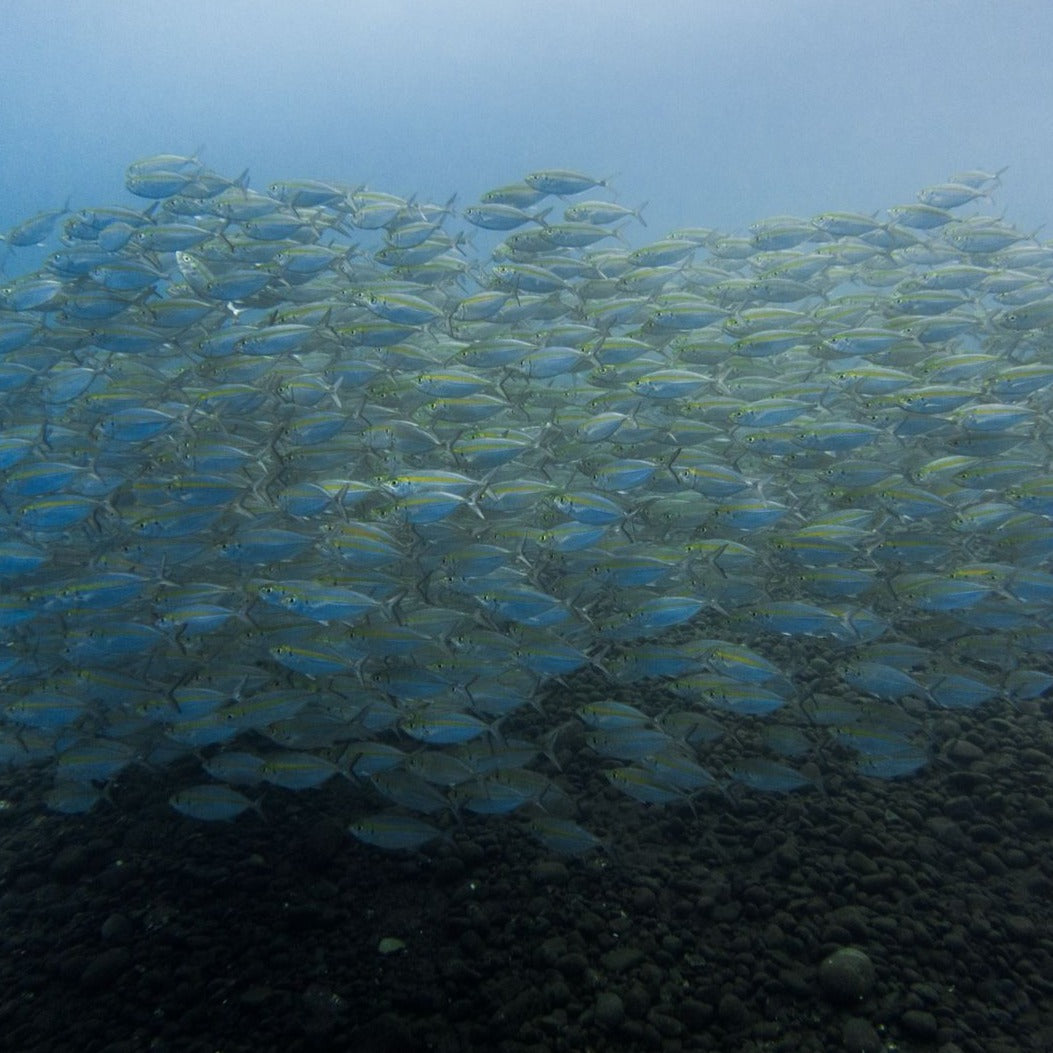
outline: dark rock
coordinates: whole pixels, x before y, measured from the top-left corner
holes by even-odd
[[[719,904],[715,906],[712,913],[714,921],[725,923],[738,921],[741,911],[740,905],[736,902],[732,901],[725,903]]]
[[[1031,943],[1035,938],[1037,930],[1035,924],[1031,919],[1021,915],[1010,915],[1005,916],[1005,926],[1007,935],[1011,939]]]
[[[696,1033],[709,1026],[713,1017],[713,1006],[693,998],[684,998],[679,1005],[679,1012],[686,1026]]]
[[[885,1044],[869,1021],[855,1016],[847,1020],[842,1029],[842,1045],[846,1053],[882,1053],[885,1049]]]
[[[737,1027],[745,1023],[748,1018],[749,1014],[746,1006],[738,996],[728,991],[721,997],[717,1007],[717,1014],[722,1023],[728,1026]]]
[[[862,875],[870,875],[876,873],[878,869],[878,865],[867,855],[859,851],[853,851],[846,857],[846,862],[849,867],[856,872]]]
[[[971,827],[970,834],[975,841],[982,843],[993,844],[999,842],[1002,837],[1002,832],[991,823],[980,823]]]
[[[555,936],[544,940],[537,948],[535,952],[535,959],[538,965],[545,966],[555,965],[561,956],[567,953],[567,940],[561,936]]]
[[[480,845],[473,841],[465,841],[458,844],[458,850],[459,856],[466,868],[471,868],[479,864],[484,860],[486,853],[485,849]]]
[[[241,995],[239,1000],[241,1004],[249,1008],[257,1009],[264,1004],[272,997],[273,993],[272,989],[265,985],[252,985],[244,990]]]
[[[634,911],[638,913],[645,913],[649,912],[653,909],[656,902],[655,892],[648,888],[639,886],[633,889],[631,900],[631,905]]]
[[[755,856],[762,857],[771,853],[776,847],[776,842],[773,836],[769,833],[765,832],[755,838],[752,845],[752,849]]]
[[[998,876],[1005,875],[1007,868],[1001,859],[991,851],[983,851],[977,857],[977,861],[987,874]]]
[[[472,930],[468,930],[461,935],[459,942],[460,949],[465,956],[469,958],[478,958],[486,952],[487,946],[486,942],[479,932]]]
[[[517,993],[508,1001],[503,1004],[494,1016],[494,1022],[500,1027],[515,1027],[529,1018],[540,1015],[543,1009],[540,993],[532,987],[527,987]]]
[[[853,905],[839,908],[831,913],[830,917],[831,921],[835,922],[849,932],[854,939],[861,940],[865,938],[868,932],[868,921],[867,912],[861,908]]]
[[[971,742],[964,739],[955,739],[948,748],[947,755],[953,760],[964,765],[971,764],[986,757],[985,751]]]
[[[844,1005],[856,1003],[866,998],[872,989],[875,978],[874,966],[869,957],[859,949],[851,947],[837,949],[825,958],[819,967],[819,978],[821,987],[828,998],[835,1003]]]
[[[650,1007],[652,1000],[647,988],[641,983],[636,981],[629,986],[624,993],[623,999],[627,1016],[638,1019],[644,1017]]]
[[[467,869],[464,862],[459,856],[451,854],[441,858],[436,862],[434,870],[437,880],[448,884],[459,880],[464,877]]]
[[[95,876],[93,880],[101,887],[111,892],[115,892],[123,888],[133,877],[133,868],[123,865],[118,864],[108,866]]]
[[[127,939],[132,930],[132,923],[124,914],[114,913],[109,915],[99,931],[104,939],[111,942],[122,942]]]
[[[779,979],[788,993],[795,997],[803,997],[811,995],[814,987],[814,974],[807,973],[802,969],[787,968],[779,970]]]
[[[671,933],[667,933],[662,937],[661,944],[662,950],[673,956],[677,956],[682,952],[684,945],[684,941],[679,937]]]
[[[618,1027],[624,1019],[625,1009],[622,998],[614,991],[603,991],[597,995],[594,1010],[595,1019],[600,1026],[608,1030],[612,1030]]]
[[[1017,848],[1009,848],[1004,853],[1003,857],[1007,866],[1016,869],[1023,869],[1031,865],[1031,857],[1025,852]]]
[[[657,1008],[648,1013],[648,1022],[665,1038],[676,1038],[683,1034],[684,1026],[677,1018]]]
[[[966,796],[960,796],[948,800],[943,806],[944,813],[951,818],[957,820],[967,820],[972,818],[975,814],[976,809],[972,799]]]
[[[594,937],[606,932],[609,929],[603,918],[591,910],[585,910],[576,918],[576,926],[579,932],[586,937]]]
[[[641,961],[644,957],[643,952],[637,948],[629,946],[622,946],[609,952],[603,956],[602,963],[605,969],[612,973],[618,974],[626,971]]]
[[[936,1018],[930,1013],[920,1010],[911,1009],[903,1013],[900,1019],[901,1025],[912,1037],[924,1041],[935,1041],[938,1031]]]
[[[866,875],[860,878],[859,885],[861,890],[868,893],[874,893],[896,884],[898,879],[896,874],[890,871],[883,870],[870,874]]]
[[[588,967],[588,961],[584,954],[577,952],[572,952],[559,958],[556,963],[556,967],[563,975],[572,977],[579,976],[585,972]]]
[[[661,1050],[663,1046],[662,1038],[658,1031],[647,1021],[635,1020],[626,1020],[622,1026],[621,1033],[624,1037],[628,1048],[635,1051],[652,1050]]]
[[[50,867],[50,871],[55,878],[64,881],[73,880],[92,869],[89,865],[93,856],[84,845],[71,845],[58,851],[52,859]]]
[[[115,947],[104,951],[94,957],[83,971],[80,978],[81,985],[89,991],[100,990],[108,986],[127,970],[131,962],[131,954],[124,947]]]
[[[543,861],[534,865],[531,871],[531,878],[536,884],[549,885],[565,885],[569,877],[569,873],[565,864],[557,861]]]
[[[1029,747],[1020,750],[1019,759],[1024,765],[1035,768],[1045,769],[1049,767],[1050,762],[1050,758],[1049,754],[1041,750]]]

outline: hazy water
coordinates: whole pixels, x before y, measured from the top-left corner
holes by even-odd
[[[138,155],[201,150],[208,166],[233,176],[248,166],[256,188],[276,178],[330,178],[441,201],[457,190],[461,202],[537,167],[571,167],[611,176],[624,204],[651,200],[645,215],[656,238],[675,225],[707,225],[732,230],[771,214],[875,209],[912,199],[917,189],[963,168],[1009,166],[999,199],[1016,225],[1030,230],[1048,219],[1053,153],[1047,131],[1053,111],[1053,7],[1043,0],[846,3],[842,0],[563,0],[452,0],[202,0],[71,3],[67,0],[4,0],[3,104],[0,108],[0,230],[45,207],[125,202],[122,169]]]

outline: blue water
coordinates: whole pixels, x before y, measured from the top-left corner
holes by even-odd
[[[610,176],[626,205],[650,200],[645,215],[656,238],[673,226],[704,225],[732,231],[773,213],[811,214],[830,209],[874,210],[912,199],[916,190],[964,168],[1008,169],[1004,181],[1009,220],[1028,231],[1048,220],[1053,152],[1047,133],[1053,109],[1053,7],[1042,0],[848,3],[839,0],[666,0],[642,5],[634,0],[453,0],[160,0],[73,4],[65,0],[6,0],[0,141],[0,231],[40,209],[124,202],[123,168],[137,156],[200,150],[210,168],[233,175],[248,167],[256,188],[276,178],[332,179],[440,201],[456,191],[461,202],[537,168],[559,166]]]

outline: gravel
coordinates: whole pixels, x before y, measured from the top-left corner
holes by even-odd
[[[230,823],[198,823],[176,814],[165,801],[187,771],[130,770],[94,813],[70,817],[46,813],[37,803],[46,785],[32,769],[0,776],[0,1023],[5,1048],[23,1053],[116,1053],[149,1049],[154,1053],[300,1053],[346,1047],[360,1053],[414,1050],[539,1053],[597,1048],[613,1053],[739,1050],[806,1053],[948,1050],[957,1053],[1044,1053],[1053,1047],[1053,820],[1053,727],[1043,703],[1017,709],[995,705],[951,716],[936,761],[910,780],[865,780],[820,757],[826,791],[700,797],[694,808],[641,806],[605,787],[589,796],[580,820],[608,842],[611,851],[561,860],[527,836],[524,819],[449,818],[448,837],[421,854],[384,854],[338,832],[364,810],[360,792],[343,780],[305,792],[268,791],[262,819],[251,812]]]

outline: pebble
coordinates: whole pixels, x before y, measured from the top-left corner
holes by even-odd
[[[239,997],[240,1004],[249,1008],[253,1008],[257,1009],[268,1001],[273,995],[273,990],[266,985],[258,984],[254,984],[247,988]]]
[[[744,1023],[748,1016],[747,1008],[740,998],[732,993],[728,992],[722,996],[718,1004],[717,1013],[722,1023],[729,1026],[739,1026]]]
[[[838,908],[832,912],[830,916],[831,920],[851,933],[854,939],[861,940],[866,937],[868,930],[868,920],[866,912],[858,906],[852,905]]]
[[[931,1013],[919,1010],[908,1010],[902,1014],[900,1021],[904,1029],[912,1036],[920,1040],[931,1041],[937,1037],[937,1020]]]
[[[623,973],[637,964],[644,958],[643,952],[634,947],[626,946],[616,948],[603,956],[602,961],[604,968],[613,973]]]
[[[627,1015],[632,1018],[640,1018],[646,1014],[651,1004],[651,998],[645,986],[638,981],[634,981],[625,991],[623,999]]]
[[[531,871],[531,878],[536,884],[553,885],[564,885],[570,877],[567,867],[562,863],[555,861],[543,861],[534,865]]]
[[[131,955],[124,947],[116,947],[104,951],[93,958],[83,971],[80,978],[82,985],[89,990],[98,990],[107,987],[121,975],[129,966],[131,962]]]
[[[561,956],[567,954],[567,942],[564,936],[554,936],[546,939],[539,945],[535,953],[536,962],[543,967],[554,966]]]
[[[859,883],[861,890],[868,893],[873,893],[885,888],[896,883],[897,879],[896,875],[888,871],[882,871],[875,873],[866,875],[860,878]]]
[[[843,947],[833,952],[824,959],[819,968],[819,980],[824,992],[830,1000],[840,1004],[849,1004],[861,1001],[869,995],[875,979],[875,971],[872,961],[863,951],[852,947]]]
[[[875,874],[878,870],[878,865],[867,855],[860,851],[852,851],[846,859],[847,865],[853,870],[862,875],[870,875]]]
[[[754,853],[757,857],[762,857],[771,853],[776,847],[776,842],[774,837],[768,832],[764,832],[756,837],[753,842],[752,849]]]
[[[122,913],[112,913],[106,919],[100,929],[101,936],[108,941],[124,941],[132,931],[132,922]]]
[[[708,1027],[712,1021],[713,1013],[712,1006],[693,998],[689,997],[682,1000],[679,1006],[679,1013],[686,1026],[694,1032],[698,1032]]]
[[[875,1028],[865,1018],[851,1017],[845,1023],[842,1030],[842,1047],[849,1053],[882,1053],[885,1047]]]
[[[1036,927],[1032,920],[1022,915],[1006,915],[1005,920],[1005,925],[1008,935],[1011,939],[1030,943],[1036,937]]]
[[[779,971],[778,977],[783,986],[790,995],[796,997],[805,997],[811,995],[813,988],[813,979],[802,970],[794,968],[784,968]]]
[[[494,1023],[502,1027],[519,1024],[540,1014],[542,1002],[539,994],[533,987],[526,987],[502,1005],[495,1015]]]
[[[347,835],[345,825],[331,818],[323,818],[312,824],[303,843],[303,850],[307,860],[317,866],[321,866],[333,859],[344,846]]]
[[[638,913],[643,913],[651,911],[654,907],[656,900],[655,894],[651,889],[643,887],[638,887],[633,890],[631,901],[631,905],[634,911]]]
[[[582,975],[588,967],[588,961],[584,954],[577,952],[573,952],[564,955],[556,961],[556,967],[563,975],[572,977]]]
[[[947,754],[951,759],[963,764],[970,764],[982,759],[985,755],[983,750],[979,747],[965,739],[957,739],[947,748]]]
[[[92,854],[82,845],[72,845],[59,850],[52,859],[50,869],[52,874],[60,880],[71,880],[82,875],[88,867]]]
[[[682,1023],[671,1015],[656,1008],[648,1014],[648,1022],[665,1038],[676,1038],[683,1034],[684,1028]]]
[[[597,996],[595,1006],[595,1018],[598,1024],[608,1030],[616,1029],[622,1022],[625,1014],[623,999],[614,991],[603,991]]]

